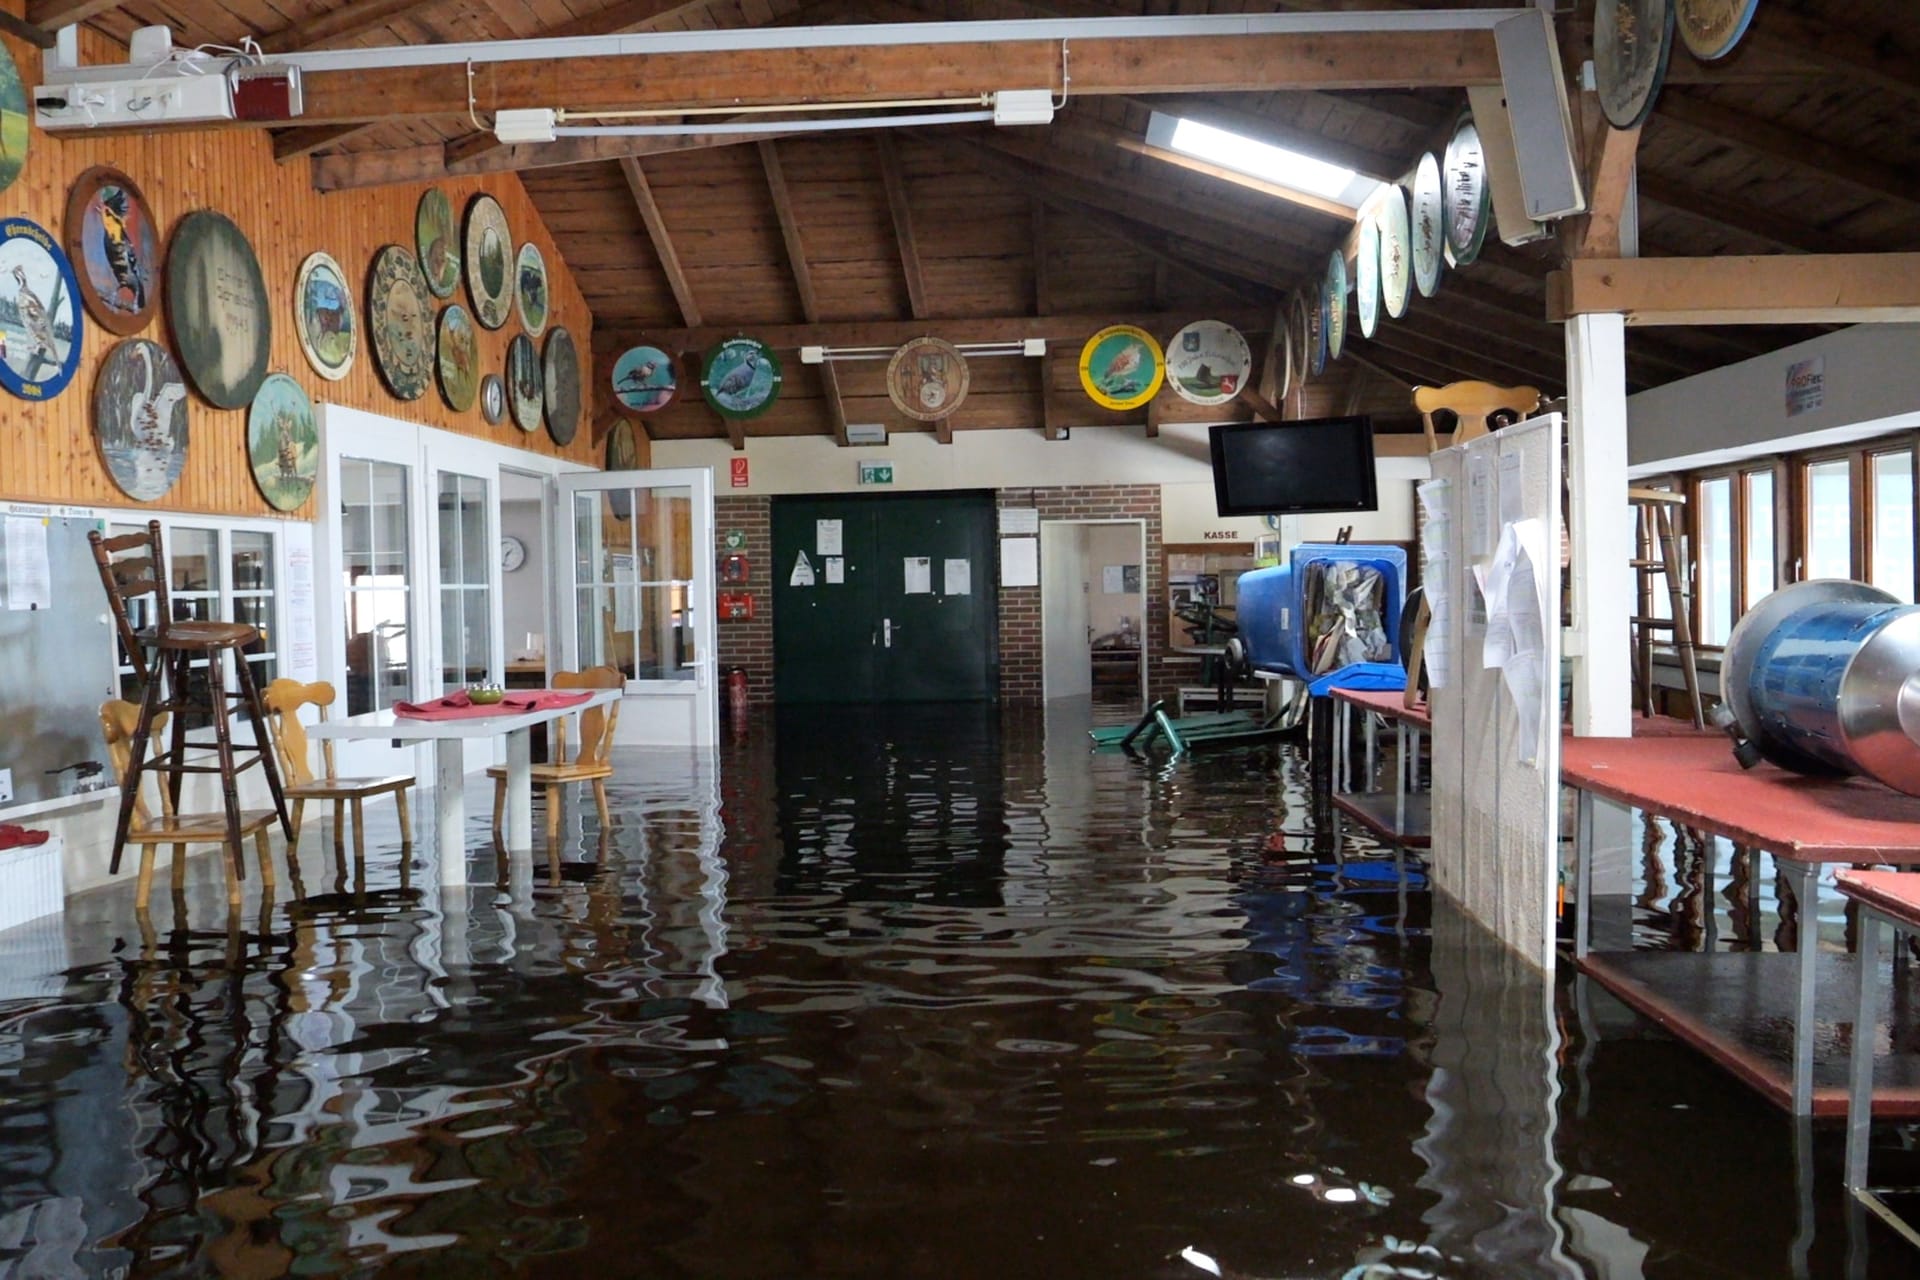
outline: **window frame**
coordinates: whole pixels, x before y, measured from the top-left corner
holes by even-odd
[[[282,520],[120,508],[101,508],[96,515],[106,526],[109,536],[127,532],[144,532],[149,521],[159,521],[171,596],[192,600],[215,601],[215,616],[222,621],[235,621],[237,599],[266,599],[268,623],[261,648],[245,653],[245,660],[254,665],[256,677],[261,676],[263,664],[271,663],[274,676],[281,675],[284,656],[277,642],[285,631],[285,532],[289,522]],[[172,586],[177,533],[182,530],[209,531],[214,534],[220,585],[215,590],[173,592]],[[269,588],[236,588],[233,570],[234,535],[238,533],[261,534],[269,540],[273,587]],[[133,666],[126,659],[116,633],[108,642],[113,648],[117,683],[123,697],[136,697]],[[238,692],[238,673],[228,663],[224,681],[228,692]],[[208,659],[193,659],[191,668],[205,670]],[[262,693],[269,680],[256,680]]]

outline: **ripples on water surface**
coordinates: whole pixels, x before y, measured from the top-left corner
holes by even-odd
[[[1579,1039],[1567,995],[1532,981],[1379,850],[1313,826],[1300,758],[1278,745],[1159,766],[1085,752],[1084,723],[972,710],[793,718],[726,747],[717,779],[668,754],[623,757],[611,833],[575,815],[562,864],[473,858],[474,886],[442,896],[426,860],[402,884],[388,834],[357,889],[309,839],[303,901],[281,901],[230,935],[203,863],[185,931],[164,904],[144,937],[124,886],[75,901],[63,925],[0,934],[0,1275],[551,1274],[668,1277],[1204,1277],[1209,1262],[1232,1277],[1791,1275],[1797,1205],[1786,1123],[1721,1075],[1613,1011],[1604,1044]],[[1824,1159],[1811,1275],[1841,1262],[1837,1171]]]

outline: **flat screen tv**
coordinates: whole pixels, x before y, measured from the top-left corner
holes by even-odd
[[[1365,415],[1279,423],[1261,422],[1213,425],[1209,435],[1218,514],[1226,516],[1373,511],[1378,506],[1371,419]]]

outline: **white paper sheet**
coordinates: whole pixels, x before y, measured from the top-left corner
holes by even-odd
[[[840,556],[832,556],[825,559],[825,581],[827,585],[843,585],[845,580],[845,559]]]
[[[931,576],[931,557],[904,557],[903,561],[904,571],[904,594],[932,594]]]
[[[1039,514],[1037,508],[1027,507],[1007,507],[998,510],[998,532],[1003,535],[1016,534],[1037,534],[1039,529]]]
[[[1537,767],[1544,715],[1548,705],[1545,632],[1545,592],[1539,566],[1552,567],[1546,549],[1546,530],[1543,521],[1530,519],[1504,525],[1494,558],[1484,574],[1488,617],[1484,654],[1488,668],[1498,667],[1518,715],[1517,754],[1522,763]]]
[[[1038,539],[1026,537],[1001,538],[1000,548],[1001,562],[1001,586],[1006,587],[1030,587],[1039,585]]]
[[[1525,501],[1523,473],[1524,456],[1517,448],[1500,456],[1497,469],[1499,519],[1503,526],[1520,521],[1525,517]]]
[[[1497,532],[1492,455],[1485,451],[1469,453],[1465,463],[1467,487],[1468,556],[1476,558],[1491,554],[1495,548]]]
[[[316,606],[312,525],[289,521],[282,532],[286,561],[286,588],[284,594],[287,628],[280,651],[286,656],[288,678],[308,682],[318,679]]]
[[[824,557],[843,555],[843,522],[839,519],[818,519],[816,523],[816,553]]]
[[[1103,567],[1102,574],[1102,588],[1104,594],[1125,594],[1125,566],[1117,565],[1108,565]]]
[[[6,608],[17,610],[50,608],[52,604],[50,563],[45,522],[41,517],[8,516],[5,523]]]
[[[815,571],[805,552],[799,551],[789,579],[790,586],[798,588],[811,587],[815,585]]]
[[[963,596],[971,594],[971,569],[969,560],[962,558],[949,558],[944,561],[943,586],[943,594],[950,596]]]

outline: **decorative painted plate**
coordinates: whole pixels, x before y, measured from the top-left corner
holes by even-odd
[[[1084,345],[1077,364],[1082,389],[1098,404],[1112,410],[1130,410],[1147,404],[1158,393],[1166,376],[1165,358],[1159,343],[1149,332],[1131,325],[1113,325],[1094,333]]]
[[[474,406],[480,374],[477,331],[466,309],[455,302],[442,310],[438,323],[437,366],[440,391],[448,406],[456,412],[466,412]]]
[[[1320,292],[1316,303],[1310,306],[1309,332],[1310,362],[1309,366],[1312,376],[1318,376],[1324,372],[1328,359],[1327,331],[1330,324],[1330,314],[1327,296],[1324,287]]]
[[[292,511],[304,504],[312,490],[320,463],[319,436],[313,403],[299,383],[286,373],[274,373],[265,379],[249,410],[247,446],[254,479],[264,498],[278,511]]]
[[[1269,347],[1266,358],[1275,378],[1275,402],[1283,401],[1291,391],[1294,374],[1292,359],[1293,344],[1289,328],[1291,299],[1283,299],[1276,307],[1271,329]]]
[[[303,351],[313,369],[322,377],[334,382],[347,376],[357,355],[359,325],[351,290],[338,263],[324,252],[314,252],[302,263],[294,290],[296,331]]]
[[[514,421],[524,432],[534,432],[540,428],[543,414],[544,382],[538,354],[531,339],[524,334],[517,334],[510,340],[507,356],[506,390]]]
[[[1674,34],[1674,0],[1595,0],[1593,48],[1596,83],[1603,111],[1614,128],[1628,130],[1642,123],[1651,110],[1665,76]]]
[[[0,220],[0,385],[22,399],[41,401],[56,397],[72,379],[80,359],[84,324],[77,281],[71,264],[51,235],[37,224],[20,218]]]
[[[424,396],[433,376],[435,329],[433,304],[413,254],[399,245],[384,246],[375,257],[369,292],[368,323],[377,365],[394,395],[405,402]]]
[[[1327,321],[1327,345],[1330,359],[1338,360],[1343,353],[1346,328],[1348,277],[1346,261],[1343,250],[1336,249],[1329,254],[1328,269],[1322,284],[1322,296],[1326,307]]]
[[[966,396],[971,376],[964,354],[951,344],[939,338],[923,337],[904,343],[889,360],[886,376],[889,399],[902,414],[917,421],[932,422],[946,418],[956,411]]]
[[[1374,222],[1378,230],[1381,298],[1387,317],[1397,319],[1406,315],[1411,289],[1412,266],[1409,239],[1409,219],[1405,191],[1395,184],[1385,192],[1383,201],[1376,210]]]
[[[1167,382],[1181,398],[1198,405],[1211,406],[1228,403],[1246,386],[1254,363],[1249,345],[1238,329],[1216,320],[1200,320],[1188,324],[1175,333],[1166,348]]]
[[[488,425],[497,426],[504,421],[507,413],[506,392],[504,381],[498,373],[489,372],[482,377],[479,390],[479,401],[483,418]]]
[[[1443,169],[1444,230],[1447,250],[1453,265],[1464,267],[1477,259],[1485,236],[1488,216],[1488,192],[1484,149],[1475,124],[1469,114],[1463,114],[1446,148]]]
[[[73,184],[65,211],[65,248],[76,273],[84,306],[97,322],[110,332],[124,337],[140,332],[151,322],[160,302],[161,239],[146,199],[134,181],[114,168],[102,166],[88,169]]]
[[[1417,165],[1413,182],[1410,233],[1414,283],[1422,297],[1432,297],[1436,293],[1443,268],[1444,245],[1444,202],[1439,162],[1431,152],[1422,155]]]
[[[515,291],[512,273],[514,252],[507,218],[497,200],[483,193],[475,196],[468,205],[465,228],[465,263],[469,290],[478,322],[487,329],[500,329],[507,320]]]
[[[580,365],[577,348],[569,329],[556,326],[547,336],[543,352],[544,400],[548,432],[554,442],[564,447],[576,436],[582,409]]]
[[[220,212],[202,210],[187,214],[176,225],[168,251],[165,284],[168,314],[174,346],[189,379],[202,396],[221,409],[238,409],[249,405],[266,375],[271,347],[271,309],[261,269],[249,240],[236,224]]]
[[[658,411],[671,401],[677,388],[677,378],[673,358],[657,347],[642,345],[630,348],[619,356],[613,366],[611,380],[616,403],[634,413],[644,414]]]
[[[1289,329],[1292,346],[1290,364],[1293,379],[1303,386],[1309,377],[1312,354],[1314,317],[1317,312],[1317,303],[1309,297],[1305,289],[1297,289],[1292,296]]]
[[[605,471],[627,471],[639,469],[639,456],[632,425],[624,420],[615,420],[609,433],[605,447]]]
[[[547,269],[539,247],[530,241],[521,246],[517,260],[515,299],[521,322],[530,336],[537,338],[545,331],[550,315],[550,296]]]
[[[171,489],[183,470],[189,443],[187,390],[177,363],[161,344],[143,339],[133,339],[116,344],[102,364],[93,389],[93,423],[95,439],[111,479],[124,493],[138,501],[156,501]]]
[[[1704,61],[1717,60],[1730,52],[1746,33],[1760,0],[1676,0],[1675,9],[1676,25],[1681,39],[1693,56]]]
[[[0,43],[0,192],[10,187],[19,176],[27,159],[31,136],[28,99],[17,65],[8,49]]]
[[[1376,213],[1367,213],[1358,222],[1354,274],[1357,316],[1362,337],[1372,338],[1377,328],[1380,300],[1380,234]]]
[[[421,271],[427,287],[434,297],[442,299],[452,297],[460,282],[462,249],[460,235],[449,199],[440,187],[428,187],[417,205],[415,246]]]
[[[701,388],[708,403],[721,416],[732,419],[750,419],[767,411],[778,397],[783,379],[780,363],[771,348],[753,338],[739,337],[720,342],[707,352],[702,365]]]

